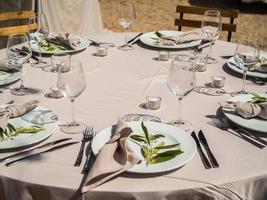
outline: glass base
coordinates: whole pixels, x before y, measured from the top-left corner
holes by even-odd
[[[135,48],[131,45],[129,44],[125,44],[121,46],[116,47],[119,49],[125,51],[132,50]]]
[[[193,131],[193,127],[191,123],[187,121],[183,120],[173,120],[175,121],[171,121],[167,124],[172,125],[178,127],[182,129],[187,132]]]
[[[57,73],[57,69],[56,69],[51,65],[50,65],[43,67],[42,70],[48,72]]]
[[[218,63],[218,60],[217,59],[213,57],[209,57],[207,61],[208,64],[213,64]]]
[[[12,88],[11,90],[11,94],[19,96],[22,96],[32,94],[36,94],[41,92],[41,90],[32,88],[20,87],[18,88]]]
[[[71,122],[61,125],[59,126],[61,126],[60,130],[65,133],[73,134],[80,133],[84,131],[86,127],[86,124],[85,124],[81,122]]]

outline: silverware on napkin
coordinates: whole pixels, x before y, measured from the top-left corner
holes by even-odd
[[[73,145],[78,143],[80,142],[70,142],[68,143],[67,143],[55,146],[49,149],[33,154],[31,154],[27,156],[14,160],[5,164],[8,167],[22,162],[36,158],[46,154],[53,151],[67,147],[71,145]]]
[[[218,168],[219,166],[218,162],[212,152],[206,139],[202,130],[201,129],[198,133],[198,136],[199,140],[205,149],[209,158],[210,161],[213,168]]]
[[[202,149],[199,141],[194,131],[191,133],[191,135],[195,141],[196,145],[197,145],[197,149],[198,151],[203,164],[206,169],[210,169],[212,167],[209,161],[204,153]]]
[[[27,150],[13,154],[12,155],[1,158],[0,159],[0,163],[6,161],[10,160],[19,156],[27,155],[28,153],[44,148],[55,145],[68,140],[73,139],[71,138],[62,138],[64,139],[60,139],[46,143],[40,146]]]

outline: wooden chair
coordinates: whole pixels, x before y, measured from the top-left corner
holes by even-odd
[[[228,31],[228,41],[231,41],[232,32],[235,32],[237,27],[235,23],[234,25],[234,19],[237,18],[238,18],[239,12],[239,10],[225,10],[212,8],[206,7],[186,6],[184,6],[178,5],[175,12],[180,13],[180,17],[175,19],[175,25],[178,26],[178,30],[181,31],[182,27],[183,26],[188,27],[192,27],[197,28],[201,27],[201,17],[197,17],[199,18],[195,20],[188,19],[184,19],[184,14],[204,15],[205,11],[208,10],[218,10],[221,12],[221,16],[224,17],[230,18],[229,23],[223,23],[222,26],[222,31]]]
[[[1,12],[0,15],[0,36],[7,36],[14,33],[24,33],[28,32],[28,20],[30,16],[35,15],[34,11],[28,10],[26,11],[19,11],[5,12]],[[37,23],[30,25],[30,29],[37,29]]]

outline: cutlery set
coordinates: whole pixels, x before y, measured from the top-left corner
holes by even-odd
[[[234,126],[230,126],[230,125],[226,118],[222,118],[222,120],[220,120],[217,118],[211,118],[211,122],[208,123],[222,130],[224,130],[244,140],[257,147],[261,149],[267,146],[267,141],[254,134],[249,133],[247,130],[240,128],[235,128]]]
[[[10,161],[5,164],[8,167],[22,162],[36,158],[46,154],[53,151],[67,147],[71,145],[77,144],[79,142],[69,142],[62,144],[58,144],[69,140],[73,138],[62,138],[64,139],[60,139],[50,142],[46,143],[40,146],[27,150],[13,154],[12,155],[1,158],[0,159],[0,163],[3,162]],[[16,157],[21,157],[19,158]]]
[[[94,156],[91,150],[91,144],[94,137],[96,133],[95,131],[94,133],[93,127],[86,127],[86,128],[83,133],[83,137],[82,137],[80,149],[76,160],[74,166],[80,166],[84,153],[84,148],[87,141],[88,143],[86,149],[86,160],[82,170],[82,174],[87,173],[89,172],[94,160]]]
[[[205,168],[205,169],[209,169],[213,167],[214,168],[218,168],[219,166],[219,164],[212,152],[206,139],[202,130],[201,129],[198,133],[198,138],[194,130],[191,134],[191,135],[195,141],[196,145],[197,145],[197,149],[199,153],[200,157]],[[202,149],[201,145],[201,143],[204,148],[205,149],[208,156],[208,159],[207,156],[205,154]]]

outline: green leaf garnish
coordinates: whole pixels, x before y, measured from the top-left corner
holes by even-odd
[[[142,121],[141,126],[143,131],[145,135],[145,138],[148,144],[150,145],[150,141],[148,132],[146,127]]]

